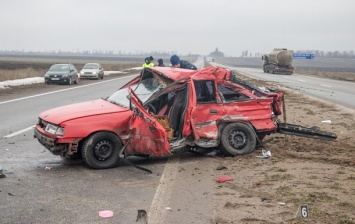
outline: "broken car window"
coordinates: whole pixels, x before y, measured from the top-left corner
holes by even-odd
[[[216,98],[214,88],[214,82],[211,80],[194,80],[194,84],[195,88],[197,103],[215,102],[216,100]]]
[[[218,83],[218,89],[222,97],[224,102],[228,102],[239,101],[246,100],[250,99],[250,97],[245,95],[241,93],[237,90],[235,90],[231,87]]]
[[[136,94],[142,102],[144,102],[154,93],[162,88],[157,81],[153,78],[147,78],[149,79],[142,80],[140,83],[132,85],[131,88]],[[128,95],[129,95],[127,88],[124,88],[119,90],[107,98],[107,101],[124,107],[129,108],[130,102]]]

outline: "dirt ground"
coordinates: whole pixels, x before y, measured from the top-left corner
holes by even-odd
[[[317,99],[307,97],[298,93],[283,89],[285,93],[287,122],[307,127],[318,126],[321,130],[336,133],[338,137],[335,141],[329,141],[279,134],[270,135],[265,138],[262,150],[271,151],[272,158],[263,159],[256,157],[262,155],[261,150],[257,150],[252,154],[243,157],[225,158],[219,158],[220,166],[227,168],[215,171],[215,177],[232,177],[233,181],[215,184],[215,219],[210,222],[216,224],[239,223],[325,223],[351,224],[355,223],[355,161],[354,157],[355,147],[355,122],[354,111],[326,103]],[[307,205],[309,217],[305,218],[300,216],[299,209],[301,205]],[[253,80],[254,84],[261,86],[270,86],[271,84]],[[330,124],[321,121],[330,120]]]

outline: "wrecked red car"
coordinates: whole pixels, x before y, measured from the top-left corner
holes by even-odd
[[[222,153],[228,156],[244,155],[252,152],[266,135],[278,132],[328,140],[334,140],[337,135],[314,128],[306,128],[296,125],[279,122],[277,118],[282,112],[283,93],[277,90],[261,89],[246,81],[239,79],[234,71],[218,67],[211,66],[200,70],[192,70],[164,67],[156,67],[143,69],[141,74],[107,98],[55,108],[41,113],[39,117],[39,121],[34,130],[35,136],[41,144],[54,154],[68,157],[80,155],[89,166],[96,169],[110,168],[116,166],[119,160],[133,155],[138,156],[163,157],[185,149],[189,149],[199,147],[212,150],[218,147]]]

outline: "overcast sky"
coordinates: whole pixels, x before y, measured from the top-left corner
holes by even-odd
[[[240,56],[243,51],[247,50],[252,53],[267,53],[274,48],[288,48],[294,50],[303,50],[344,51],[355,50],[355,0],[349,0],[178,0],[30,0],[0,0],[0,50],[12,50],[39,51],[60,50],[69,51],[86,50],[121,51],[134,53],[156,51],[170,52],[174,51],[181,55],[190,53],[206,55],[217,48],[227,56]]]

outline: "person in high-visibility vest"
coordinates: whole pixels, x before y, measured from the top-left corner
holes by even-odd
[[[149,67],[154,67],[154,65],[155,64],[151,63],[150,57],[146,57],[145,59],[145,63],[141,66],[144,68]]]

